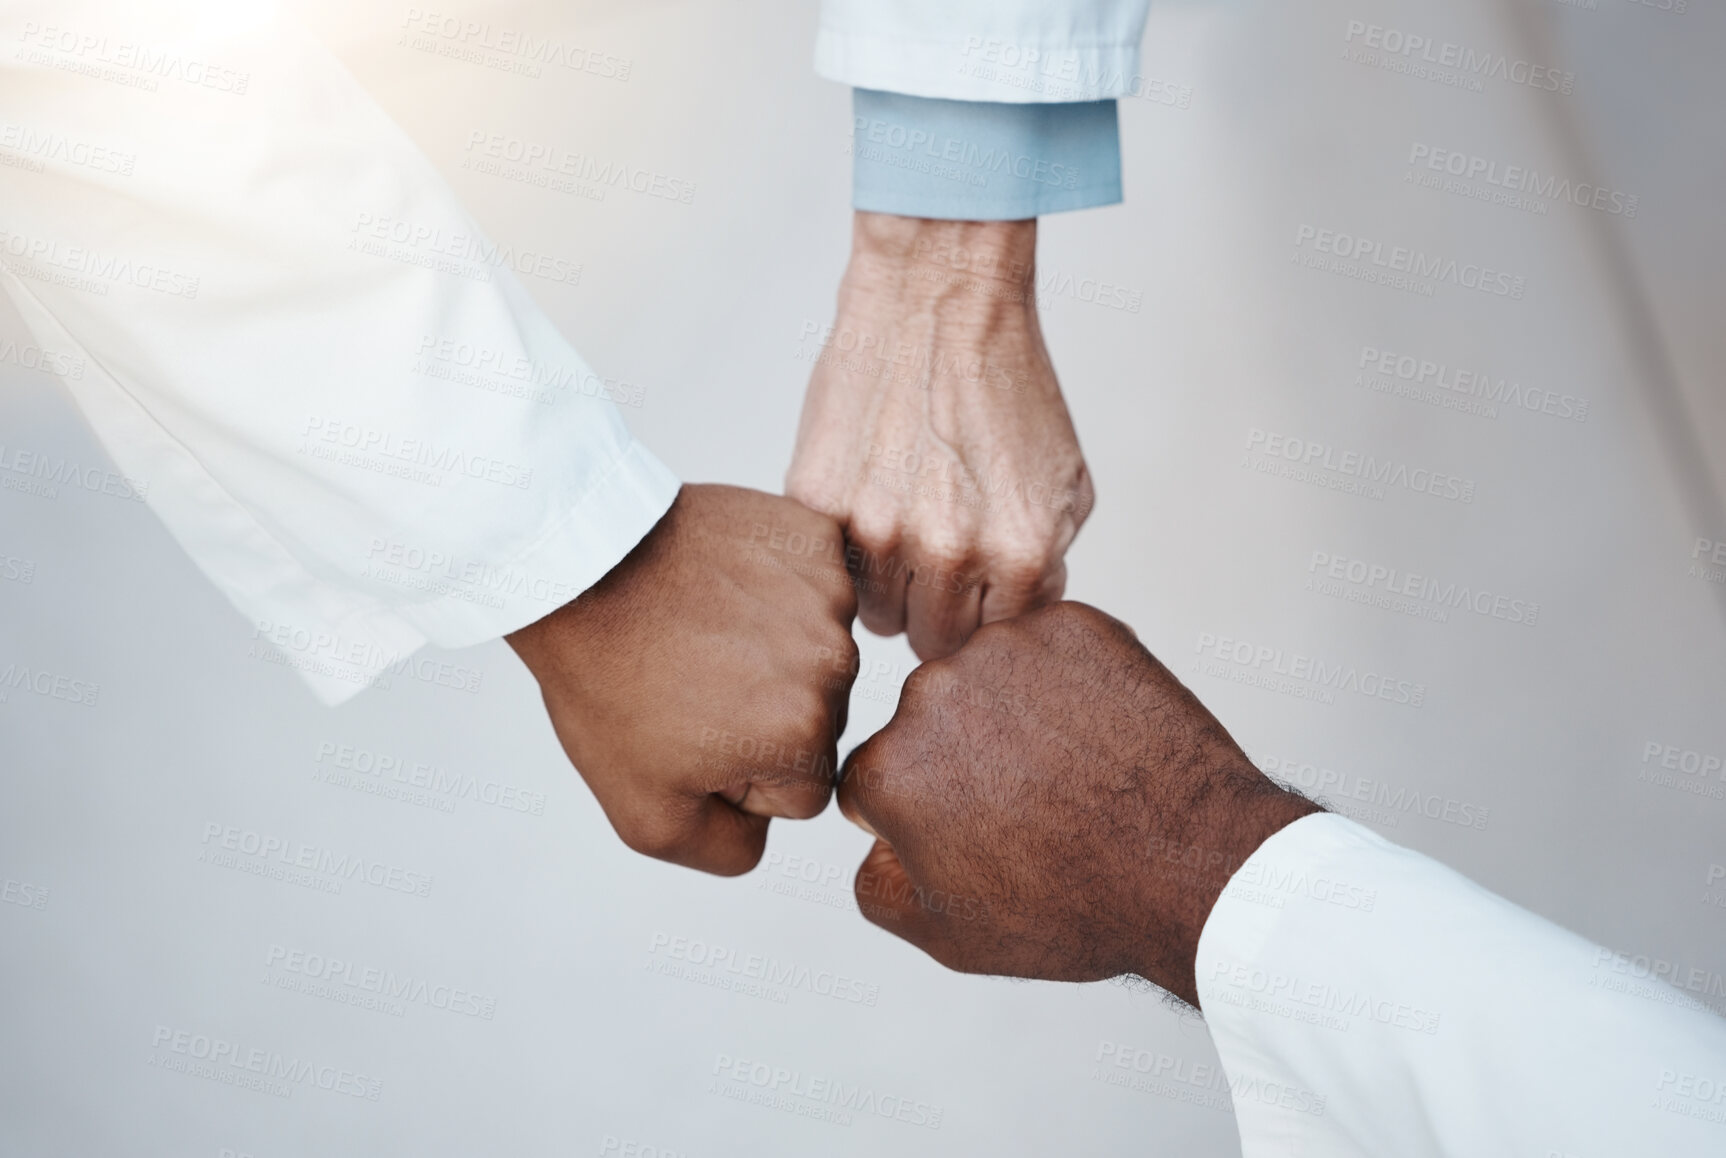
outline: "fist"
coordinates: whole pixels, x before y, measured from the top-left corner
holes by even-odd
[[[791,500],[733,487],[687,485],[655,528],[600,582],[554,614],[507,638],[537,678],[557,736],[625,844],[641,853],[726,876],[746,872],[760,860],[770,817],[807,818],[821,813],[830,795],[857,653],[850,629],[856,605],[838,525]]]
[[[913,650],[924,660],[951,654],[980,626],[1060,598],[1066,580],[1064,555],[1092,506],[1092,485],[1036,316],[1034,266],[1036,222],[952,222],[858,213],[851,260],[840,289],[837,321],[825,335],[807,391],[786,493],[841,520],[853,547],[862,622],[880,635],[906,633]]]
[[[1139,642],[1129,627],[1088,606],[1070,601],[980,629],[956,656],[921,666],[907,682],[892,722],[849,756],[838,793],[843,812],[878,838],[855,878],[856,899],[864,916],[956,970],[1070,981],[1138,973],[1196,1005],[1193,963],[1203,924],[1228,877],[1270,834],[1317,807],[1282,790],[1260,774],[1217,721]],[[1175,848],[1196,853],[1169,858]]]

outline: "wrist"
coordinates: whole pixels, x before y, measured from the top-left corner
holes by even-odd
[[[854,214],[853,242],[848,280],[866,283],[878,279],[900,296],[934,297],[967,294],[989,301],[1034,305],[1037,219],[1015,221],[963,221],[926,219],[860,211]]]
[[[583,637],[593,619],[596,605],[609,599],[614,592],[627,588],[664,548],[664,543],[691,502],[691,484],[681,484],[672,504],[630,551],[583,593],[537,620],[503,636],[542,687],[559,672],[569,656],[591,656],[595,654]]]
[[[1274,834],[1300,818],[1323,809],[1303,797],[1281,789],[1253,770],[1248,776],[1222,778],[1205,788],[1202,798],[1194,801],[1182,837],[1154,850],[1149,871],[1153,880],[1155,918],[1147,924],[1153,935],[1138,972],[1197,1007],[1198,1003],[1195,968],[1199,939],[1213,909],[1236,872]]]

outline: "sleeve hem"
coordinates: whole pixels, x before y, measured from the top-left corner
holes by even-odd
[[[852,205],[857,210],[909,217],[945,220],[1021,220],[1057,213],[1118,204],[1123,200],[1121,183],[1114,182],[1096,187],[1056,191],[1031,197],[991,199],[966,197],[934,198],[913,192],[884,190],[856,190]]]
[[[460,648],[498,637],[543,617],[606,574],[659,520],[678,494],[679,479],[632,438],[617,445],[610,469],[519,553],[490,565],[480,583],[449,588],[420,603],[388,601],[317,578],[207,471],[195,455],[159,425],[94,355],[85,350],[88,368],[82,379],[61,379],[122,470],[148,490],[149,505],[200,568],[252,624],[251,653],[258,659],[295,670],[320,702],[332,706],[345,702],[389,674],[408,670],[413,654],[428,643]],[[0,279],[30,330],[68,348],[84,348],[10,271],[0,269]]]
[[[680,481],[639,442],[632,442],[600,482],[572,504],[555,525],[525,550],[490,569],[480,584],[451,585],[436,598],[423,603],[390,607],[331,626],[354,657],[345,663],[335,661],[298,669],[320,701],[331,706],[340,704],[411,662],[411,654],[426,644],[458,649],[499,638],[546,616],[598,581],[631,551],[665,514],[679,492]]]

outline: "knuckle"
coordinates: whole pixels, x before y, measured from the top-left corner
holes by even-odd
[[[1108,621],[1108,617],[1090,605],[1074,601],[1062,601],[1046,607],[1041,614],[1046,621],[1060,627],[1076,629],[1096,629]]]
[[[846,765],[846,773],[843,783],[844,791],[851,797],[873,797],[883,771],[895,765],[893,746],[894,738],[890,733],[895,727],[890,724],[853,751]]]
[[[902,526],[897,509],[883,505],[874,499],[864,498],[855,503],[845,530],[851,543],[868,552],[887,554],[896,550],[902,536]]]
[[[759,864],[765,850],[767,825],[743,834],[721,853],[717,863],[707,869],[716,875],[730,877],[742,875],[751,871]]]
[[[826,686],[832,687],[839,683],[848,688],[855,680],[860,670],[860,649],[852,634],[835,624],[828,634],[828,640],[820,645],[818,654],[823,658],[822,673]]]
[[[674,855],[683,842],[681,830],[664,816],[656,813],[643,813],[618,820],[615,826],[624,844],[637,853],[657,859],[668,859]]]
[[[831,648],[837,656],[850,662],[850,666],[855,667],[860,655],[859,646],[851,631],[842,624],[836,622],[829,625],[829,630],[831,637]]]
[[[895,722],[905,726],[900,720],[901,714],[908,719],[922,712],[940,693],[943,687],[955,677],[958,666],[953,655],[924,661],[907,676],[901,687]]]
[[[1040,586],[1051,562],[1049,551],[1041,547],[1017,543],[995,551],[992,561],[992,578],[998,586],[1004,586],[1016,592],[1031,592]]]
[[[971,557],[971,543],[960,535],[937,534],[919,537],[915,553],[915,561],[918,568],[933,567],[942,571],[953,572],[962,570]]]
[[[815,782],[805,779],[788,785],[789,791],[782,793],[779,804],[786,818],[799,820],[812,819],[824,811],[831,796],[832,789],[830,780]]]
[[[831,512],[838,504],[836,499],[818,505],[803,504],[803,508],[798,514],[799,519],[807,526],[807,532],[813,538],[838,539],[842,532],[841,526]],[[831,495],[833,491],[829,490],[823,494]]]
[[[803,681],[785,690],[781,713],[773,722],[772,734],[781,748],[806,746],[811,739],[831,738],[832,709],[829,697],[817,682]]]
[[[952,662],[985,666],[997,652],[1016,649],[1025,637],[1034,630],[1030,616],[1019,616],[1010,618],[996,619],[981,625],[972,635],[965,648],[953,658]]]
[[[1036,613],[1040,623],[1047,625],[1047,637],[1054,641],[1067,640],[1076,643],[1086,639],[1137,639],[1127,625],[1089,604],[1068,600],[1052,604]]]

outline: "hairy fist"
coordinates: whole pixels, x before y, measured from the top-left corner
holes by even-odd
[[[853,253],[840,290],[837,322],[823,333],[802,416],[786,492],[844,523],[858,574],[861,618],[878,635],[905,632],[922,659],[950,655],[980,626],[1059,598],[1065,585],[1064,553],[1091,509],[1091,482],[1038,325],[1034,273],[1036,222],[933,221],[859,212],[856,216]]]
[[[538,680],[556,733],[626,845],[648,855],[727,876],[750,870],[762,854],[769,817],[808,818],[821,812],[829,797],[857,654],[849,631],[856,605],[837,524],[789,499],[732,487],[687,485],[655,528],[600,582],[557,612],[507,637]]]
[[[849,756],[838,793],[842,810],[878,838],[855,879],[863,915],[957,970],[1071,981],[1138,973],[1196,1005],[1193,963],[1202,926],[1228,877],[1270,834],[1317,807],[1278,788],[1256,770],[1217,721],[1139,642],[1127,626],[1084,604],[1062,603],[979,631],[964,649],[948,660],[925,664],[908,680],[892,722]]]

